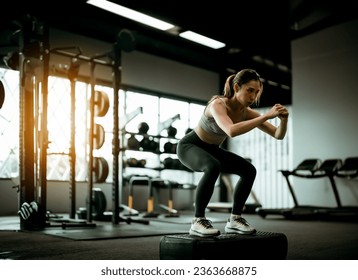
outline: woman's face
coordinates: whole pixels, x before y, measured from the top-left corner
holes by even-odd
[[[261,89],[261,85],[260,81],[251,80],[245,84],[242,85],[240,89],[238,86],[238,90],[237,93],[239,101],[245,106],[251,106],[257,99]]]

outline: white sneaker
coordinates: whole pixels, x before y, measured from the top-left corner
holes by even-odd
[[[231,216],[228,220],[228,221],[225,227],[225,232],[227,233],[246,234],[252,234],[256,232],[256,229],[251,226],[245,219],[239,216],[235,215],[236,216]]]
[[[217,229],[213,228],[213,227],[210,220],[208,220],[204,217],[200,217],[202,218],[194,218],[192,221],[191,227],[189,233],[190,235],[194,235],[198,236],[203,237],[217,236],[220,235],[220,231]]]

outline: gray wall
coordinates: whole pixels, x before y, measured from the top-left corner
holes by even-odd
[[[292,45],[293,81],[293,110],[291,114],[293,121],[293,151],[294,167],[305,158],[318,158],[322,159],[337,158],[344,159],[351,156],[358,156],[358,133],[357,129],[358,111],[357,107],[358,101],[358,21],[357,20],[338,25],[294,41]],[[328,180],[295,180],[297,193],[299,201],[303,204],[317,204],[331,206],[335,206],[335,201]],[[339,180],[337,182],[343,204],[358,205],[358,191],[357,180]]]

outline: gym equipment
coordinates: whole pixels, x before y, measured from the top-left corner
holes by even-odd
[[[80,62],[76,59],[72,59],[67,75],[70,81],[71,89],[71,126],[70,147],[69,151],[70,171],[70,178],[69,182],[70,184],[69,188],[70,198],[70,218],[74,219],[76,211],[76,195],[77,197],[76,171],[77,158],[76,151],[76,91],[76,83],[80,68]],[[95,168],[94,173],[97,175],[93,175],[98,178],[106,173],[105,164],[108,162],[102,162],[96,165],[96,162],[93,163]],[[101,97],[97,96],[97,100]],[[104,111],[106,109],[103,107]]]
[[[341,202],[334,178],[336,177],[345,178],[348,180],[358,177],[358,157],[349,157],[344,160],[343,164],[340,168],[336,169],[330,178],[333,189],[336,191],[335,196],[336,194],[337,207],[333,209],[329,209],[329,212],[319,209],[316,212],[320,215],[325,215],[331,217],[348,217],[352,216],[354,217],[358,217],[358,205],[354,206],[343,206]]]
[[[172,117],[160,123],[159,122],[158,130],[158,134],[159,134],[164,130],[170,127],[176,120],[180,120],[180,114],[177,114]]]
[[[167,157],[163,159],[162,163],[164,168],[167,169],[180,170],[191,171],[191,170],[187,168],[187,167],[183,165],[179,159],[170,157]]]
[[[109,168],[107,160],[102,157],[95,157],[93,158],[93,162],[94,168],[93,166],[94,177],[94,181],[97,183],[105,183],[109,173]]]
[[[133,32],[127,29],[122,29],[118,34],[117,39],[117,43],[120,48],[127,52],[130,52],[134,50],[136,46],[137,42],[135,35]]]
[[[99,124],[95,123],[97,124],[94,124],[93,133],[93,148],[95,149],[99,149],[103,146],[105,139],[105,131],[103,126]]]
[[[175,138],[175,137],[177,133],[177,129],[171,125],[167,128],[167,136],[170,137]]]
[[[129,179],[128,213],[129,217],[130,216],[139,214],[137,210],[133,209],[133,191],[134,185],[143,185],[148,187],[147,212],[142,216],[145,218],[157,217],[161,214],[155,211],[155,205],[166,211],[165,217],[179,217],[179,212],[173,206],[173,189],[191,190],[196,188],[196,186],[192,184],[181,184],[176,182],[155,177],[154,178],[146,175],[140,175],[136,176],[131,176]],[[155,204],[155,199],[158,200],[158,193],[153,192],[160,189],[164,189],[168,191],[168,201],[166,205],[159,203]],[[156,193],[156,199],[154,198]]]
[[[283,208],[271,209],[259,207],[255,212],[264,218],[268,215],[281,215],[288,219],[309,218],[322,218],[330,215],[337,211],[341,211],[342,207],[339,195],[334,178],[338,173],[342,166],[342,159],[327,159],[322,164],[320,159],[311,158],[303,160],[293,171],[285,170],[280,170],[282,174],[285,178],[295,206],[291,208]],[[315,179],[327,177],[329,179],[337,205],[337,207],[326,207],[310,205],[300,205],[298,201],[292,185],[289,179],[290,176],[295,176],[310,179]]]
[[[164,152],[167,153],[172,154],[176,154],[177,143],[166,142],[163,147],[164,148]]]
[[[120,130],[124,130],[126,125],[138,115],[143,113],[143,107],[137,107],[136,109],[128,113],[123,115],[122,118],[123,119],[121,123]]]
[[[105,92],[96,90],[95,92],[94,99],[95,105],[94,112],[95,116],[100,117],[102,117],[106,115],[109,109],[110,105],[109,97],[108,96]]]
[[[105,138],[105,132],[102,126],[95,123],[94,117],[102,117],[107,114],[110,104],[108,97],[104,92],[96,90],[96,83],[95,70],[97,65],[109,67],[112,72],[113,92],[113,135],[112,144],[113,166],[112,195],[113,223],[117,224],[119,220],[119,209],[123,184],[123,157],[119,157],[120,153],[124,150],[119,123],[119,108],[118,104],[122,70],[121,59],[122,51],[133,51],[136,41],[133,33],[127,30],[122,30],[118,35],[116,43],[112,45],[112,50],[103,54],[88,57],[84,56],[79,47],[50,48],[50,31],[47,25],[31,16],[26,16],[23,22],[19,23],[16,35],[20,47],[8,59],[5,63],[11,68],[19,70],[21,84],[19,98],[20,109],[19,124],[19,153],[20,157],[19,174],[19,204],[35,201],[41,206],[39,213],[42,228],[48,225],[46,218],[47,198],[47,179],[48,133],[47,123],[48,99],[48,81],[50,69],[50,55],[55,54],[70,58],[71,64],[69,68],[61,67],[62,74],[67,74],[71,84],[71,140],[68,154],[70,162],[70,184],[71,220],[62,220],[61,223],[71,223],[75,222],[76,180],[75,120],[75,91],[79,68],[79,63],[88,62],[91,91],[89,103],[90,117],[86,121],[89,125],[87,188],[88,203],[87,208],[87,219],[89,223],[77,221],[80,226],[86,225],[91,226],[96,225],[91,223],[92,215],[92,192],[94,180],[98,183],[105,181],[108,174],[108,163],[102,158],[94,158],[93,150],[101,148]],[[121,126],[141,112],[141,107],[126,116],[125,122],[121,120]],[[28,220],[21,219],[21,229],[33,229]],[[3,104],[2,83],[0,83],[0,109]],[[75,49],[76,53],[70,52],[69,49]]]
[[[107,206],[106,199],[104,194],[100,188],[93,188],[92,191],[92,214],[94,219],[97,220],[103,219],[103,216]],[[88,201],[87,200],[86,205],[88,204]],[[88,196],[87,199],[88,200]]]
[[[149,151],[156,153],[160,152],[159,151],[159,142],[152,137],[151,138],[149,142],[148,147]]]
[[[336,173],[336,176],[340,177],[351,178],[349,179],[354,178],[358,176],[358,157],[350,157],[346,158],[341,168],[338,169]]]
[[[252,235],[228,234],[224,234],[214,237],[198,237],[187,234],[163,236],[160,241],[160,260],[186,260],[211,259],[216,260],[220,259],[225,260],[229,259],[242,260],[281,260],[286,259],[288,250],[288,239],[283,233],[279,233],[259,231]]]
[[[132,176],[129,178],[128,187],[129,185],[128,204],[128,213],[124,214],[127,216],[138,216],[139,214],[139,212],[133,208],[133,196],[134,184],[146,185],[150,185],[150,177],[148,176]]]
[[[152,136],[148,136],[146,134],[140,142],[140,150],[145,151],[158,152],[159,150],[159,144]]]
[[[103,192],[100,188],[93,188],[91,200],[92,202],[92,206],[91,210],[93,219],[99,221],[109,221],[113,220],[113,215],[116,211],[112,212],[107,210],[106,212],[107,204],[106,198]],[[132,223],[132,222],[149,225],[149,220],[135,219],[128,218],[122,216],[127,216],[127,214],[122,212],[126,211],[126,212],[131,214],[128,216],[136,216],[140,213],[136,210],[124,205],[120,205],[118,212],[122,214],[118,216],[119,221],[123,221],[128,224]],[[77,214],[80,219],[85,219],[87,216],[87,207],[80,207]],[[87,198],[86,204],[88,204],[89,198]]]
[[[126,162],[126,165],[130,167],[141,167],[141,168],[145,167],[146,163],[146,160],[144,159],[137,160],[136,158],[130,157],[132,158],[128,158]]]
[[[134,135],[133,134],[128,138],[127,143],[127,148],[131,150],[139,150],[141,145],[140,143]]]
[[[128,205],[129,211],[128,215],[132,216],[133,215],[138,215],[138,211],[133,209],[133,192],[134,184],[139,185],[147,185],[149,193],[147,203],[147,212],[142,216],[146,218],[151,217],[156,217],[160,214],[156,212],[154,208],[155,202],[154,195],[154,190],[159,188],[164,189],[168,189],[168,202],[167,206],[162,204],[157,204],[162,208],[167,211],[166,217],[179,217],[178,211],[173,208],[173,187],[177,187],[180,185],[168,180],[164,180],[160,178],[154,178],[147,176],[143,175],[141,176],[134,176],[130,177],[129,182],[129,188]],[[133,210],[137,212],[132,213]]]
[[[142,123],[139,123],[138,128],[138,133],[141,134],[145,134],[143,135],[147,134],[148,130],[149,130],[149,126],[148,123],[144,122],[140,122]]]
[[[33,201],[29,203],[25,202],[22,204],[18,212],[22,219],[27,220],[33,216],[35,216],[38,211],[39,207],[38,203],[34,201]]]
[[[9,67],[18,67],[21,83],[19,97],[20,111],[19,122],[19,204],[21,205],[26,202],[36,201],[41,206],[38,215],[38,228],[46,227],[46,196],[47,192],[46,169],[48,143],[47,132],[47,107],[48,79],[49,45],[49,29],[40,21],[30,16],[23,19],[17,33],[19,40],[19,48],[13,56],[15,65],[10,65],[10,60],[7,61]],[[33,225],[26,220],[20,218],[20,228],[24,230],[29,229],[33,229]]]
[[[180,185],[168,180],[164,180],[159,178],[155,179],[152,179],[151,182],[150,189],[150,193],[153,194],[153,188],[157,188],[156,189],[160,188],[164,189],[168,189],[168,202],[167,206],[163,205],[164,204],[159,204],[160,207],[167,211],[166,217],[179,217],[179,214],[177,210],[173,208],[173,189],[174,185],[178,187]]]

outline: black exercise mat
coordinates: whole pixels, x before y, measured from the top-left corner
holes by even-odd
[[[181,213],[179,212],[177,217],[170,216],[168,217],[166,213],[162,213],[155,217],[144,218],[145,213],[142,213],[137,216],[129,217],[133,221],[129,224],[123,222],[117,225],[113,225],[110,221],[105,222],[103,221],[92,221],[96,225],[95,227],[87,226],[81,227],[81,224],[77,225],[79,226],[62,228],[61,226],[47,228],[41,232],[47,234],[75,240],[86,240],[124,238],[139,237],[156,236],[174,234],[180,234],[187,233],[189,229],[193,216],[192,211],[186,212]],[[214,223],[222,223],[226,222],[227,216],[222,214],[209,212],[206,217]],[[135,222],[135,220],[144,221],[148,221],[148,224],[146,224]]]
[[[20,220],[18,216],[2,216],[4,217],[0,217],[0,230],[19,230],[20,228]]]
[[[148,225],[144,224],[134,223],[129,224],[125,223],[121,224],[115,224],[108,223],[106,224],[102,222],[98,225],[95,221],[96,226],[92,227],[78,227],[80,226],[62,228],[61,226],[57,227],[53,227],[47,228],[40,232],[44,234],[66,238],[74,240],[93,240],[104,239],[127,238],[138,237],[157,236],[171,234],[176,234],[185,233],[189,230],[185,227],[185,228],[173,225],[168,226],[154,221],[151,221]]]

